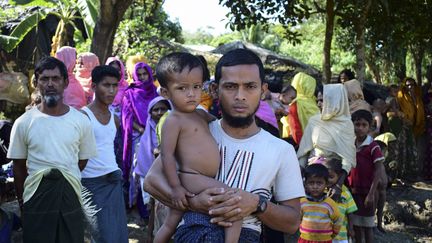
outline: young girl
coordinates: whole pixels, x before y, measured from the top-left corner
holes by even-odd
[[[349,185],[352,190],[352,195],[359,210],[355,212],[352,218],[355,232],[355,242],[373,242],[373,229],[375,225],[374,220],[376,205],[376,193],[379,182],[384,169],[382,161],[384,160],[381,150],[379,146],[368,133],[372,122],[372,114],[366,110],[358,110],[352,114],[352,120],[354,124],[356,137],[355,145],[357,149],[356,156],[357,163],[355,168],[352,169],[348,178]]]
[[[338,235],[333,239],[333,243],[348,243],[348,236],[353,237],[354,235],[353,226],[351,217],[353,212],[357,211],[357,207],[350,192],[346,186],[342,184],[342,188],[341,198],[340,202],[336,202],[343,219],[342,226],[340,230]],[[337,159],[332,159],[328,160],[324,160],[324,164],[327,168],[329,173],[328,185],[331,187],[336,184],[340,176],[343,172],[341,160]]]
[[[305,181],[306,197],[301,199],[301,212],[300,237],[298,241],[299,243],[308,242],[331,242],[339,232],[342,224],[343,218],[339,211],[338,206],[331,198],[326,196],[325,191],[329,177],[329,173],[327,169],[324,165],[317,163],[306,166],[305,173]]]

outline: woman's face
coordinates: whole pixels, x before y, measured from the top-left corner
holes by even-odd
[[[121,68],[118,62],[116,61],[114,61],[110,63],[109,66],[114,67],[119,73],[121,76]]]
[[[407,81],[406,79],[405,86],[410,90],[412,90],[415,85],[414,81],[413,81],[409,79]]]
[[[152,107],[151,112],[151,117],[157,124],[158,122],[165,112],[167,112],[168,108],[168,107],[164,101],[159,101]]]
[[[148,81],[149,77],[149,75],[146,69],[144,68],[139,68],[137,71],[137,77],[139,81],[143,82]]]

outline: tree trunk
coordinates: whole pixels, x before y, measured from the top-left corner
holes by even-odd
[[[112,51],[115,34],[119,24],[125,12],[132,2],[132,0],[100,0],[100,14],[98,19],[94,30],[93,37],[91,45],[91,52],[95,53],[99,58],[100,63],[104,63],[107,58],[112,55]]]
[[[425,45],[420,43],[419,45],[414,45],[411,50],[413,56],[415,67],[415,71],[417,83],[418,85],[422,85],[422,63],[424,55],[424,47]]]
[[[379,84],[381,84],[382,83],[380,71],[380,68],[375,64],[374,59],[370,60],[371,59],[366,59],[366,63],[371,72],[373,76],[374,81]]]
[[[377,56],[376,45],[377,41],[376,40],[372,40],[371,43],[371,47],[366,58],[366,63],[369,69],[372,74],[373,78],[376,83],[380,84],[382,83],[381,80],[380,69],[379,65],[376,64]]]
[[[406,49],[401,47],[395,54],[396,54],[395,67],[396,76],[399,78],[399,84],[406,76],[406,59],[407,51]]]
[[[331,48],[334,26],[334,20],[335,16],[334,5],[334,0],[327,0],[326,3],[326,27],[324,44],[323,53],[323,62],[322,66],[323,70],[323,80],[321,80],[325,83],[329,83],[331,80]]]
[[[357,79],[362,83],[364,82],[365,78],[365,61],[366,57],[365,50],[365,25],[369,11],[372,1],[373,0],[369,0],[365,1],[360,3],[364,3],[363,7],[357,8],[361,10],[359,18],[354,22],[354,27],[356,34],[355,44],[356,56],[356,60],[357,64],[356,67]]]

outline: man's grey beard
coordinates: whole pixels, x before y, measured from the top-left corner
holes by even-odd
[[[237,128],[246,128],[250,126],[254,121],[256,111],[258,110],[258,105],[256,108],[254,112],[249,115],[245,117],[236,117],[232,116],[225,111],[221,103],[220,104],[220,108],[222,113],[222,117],[227,123],[229,125],[232,127]]]
[[[49,107],[51,108],[54,107],[58,104],[58,102],[61,98],[61,96],[59,95],[45,95],[44,97],[44,101],[48,108]]]

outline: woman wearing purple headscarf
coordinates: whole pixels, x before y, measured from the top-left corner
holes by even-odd
[[[139,140],[144,131],[144,129],[149,114],[146,112],[151,100],[157,96],[156,87],[153,83],[152,69],[146,63],[140,62],[134,66],[133,81],[125,91],[121,106],[121,120],[123,143],[123,176],[125,181],[129,182],[129,207],[131,207],[136,197],[136,185],[132,175],[136,164],[136,158],[135,153],[139,144]]]

